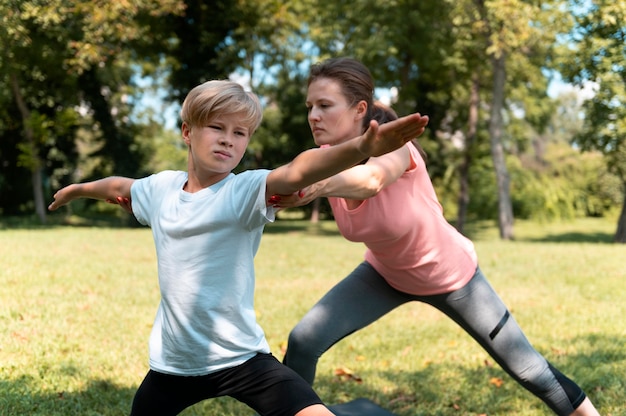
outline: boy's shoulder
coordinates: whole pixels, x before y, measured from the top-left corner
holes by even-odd
[[[165,170],[152,174],[141,179],[162,181],[172,180],[179,177],[187,177],[187,173],[183,171],[169,170]]]
[[[177,177],[182,175],[186,177],[187,173],[183,171],[175,170],[163,170],[153,175],[155,175],[163,177]]]
[[[174,186],[178,186],[178,184],[187,180],[187,173],[183,171],[166,170],[135,180],[131,188],[137,190],[141,189],[145,190],[150,189],[160,189],[164,187]]]
[[[229,176],[228,180],[234,178],[238,181],[248,181],[253,180],[257,178],[264,178],[268,175],[271,170],[265,169],[248,169],[250,170],[245,170]]]

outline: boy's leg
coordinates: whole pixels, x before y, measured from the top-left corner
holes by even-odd
[[[293,416],[332,415],[308,383],[292,370],[282,364],[272,354],[257,354],[256,356],[239,366],[220,373],[220,393],[232,397],[246,404],[263,416]]]
[[[163,416],[176,415],[186,408],[206,398],[213,396],[215,392],[208,390],[208,384],[199,382],[203,377],[187,377],[164,374],[150,370],[137,391],[134,398],[131,411],[131,416],[151,416],[158,415]]]
[[[131,410],[131,416],[173,416],[192,405],[206,399],[222,396],[230,396],[246,404],[264,416],[295,416],[332,415],[308,383],[292,370],[282,364],[270,354],[259,353],[241,365],[204,376],[179,376],[163,374],[150,370],[136,393]]]

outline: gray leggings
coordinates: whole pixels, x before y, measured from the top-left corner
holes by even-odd
[[[410,301],[419,301],[432,305],[452,319],[477,341],[503,369],[524,387],[542,400],[558,415],[569,415],[582,403],[586,396],[580,387],[549,364],[531,345],[506,307],[478,268],[469,283],[462,288],[446,294],[427,296],[410,295],[392,288],[372,266],[364,261],[348,276],[333,288],[310,310],[290,333],[284,363],[292,368],[312,385],[315,376],[316,366],[320,356],[338,341],[372,323],[395,308]]]

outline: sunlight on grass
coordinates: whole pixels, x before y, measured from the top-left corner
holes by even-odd
[[[0,229],[0,364],[0,415],[128,415],[132,398],[147,369],[147,347],[149,332],[159,299],[153,243],[149,229],[62,227],[43,229]],[[472,224],[468,232],[474,239],[482,268],[534,345],[554,364],[584,387],[604,415],[624,415],[626,354],[622,344],[626,336],[626,269],[623,245],[610,244],[615,224],[597,219],[559,224],[516,223],[516,241],[500,242],[493,224]],[[343,340],[321,358],[315,387],[325,401],[332,404],[366,396],[399,415],[550,415],[548,408],[512,381],[465,333],[433,308],[415,303],[400,307],[366,329]],[[274,354],[281,360],[289,331],[318,298],[362,261],[363,246],[345,241],[330,221],[312,225],[304,221],[280,221],[268,227],[256,259],[257,273],[256,311]],[[185,411],[183,415],[232,415],[253,414],[245,406],[228,397],[201,403]]]

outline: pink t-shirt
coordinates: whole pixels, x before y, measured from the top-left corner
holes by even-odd
[[[457,231],[445,218],[424,163],[415,146],[407,143],[411,156],[410,166],[399,179],[373,197],[365,200],[355,209],[349,210],[343,198],[328,198],[341,234],[348,240],[366,244],[365,258],[385,279],[392,287],[407,293],[421,295],[441,294],[461,288],[472,278],[477,267],[477,256],[472,242]]]

